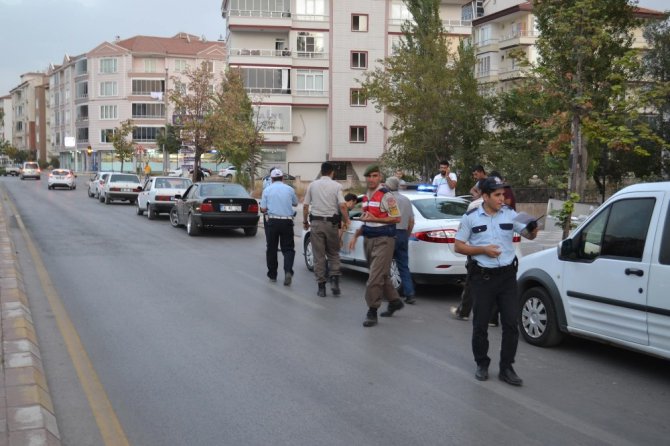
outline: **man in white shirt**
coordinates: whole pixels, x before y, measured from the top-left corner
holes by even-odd
[[[440,173],[434,177],[432,185],[437,186],[436,195],[441,196],[456,197],[457,175],[450,171],[450,166],[448,160],[442,160],[440,163]]]

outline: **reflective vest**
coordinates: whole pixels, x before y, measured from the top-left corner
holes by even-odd
[[[369,200],[368,199],[367,195],[364,195],[362,201],[362,208],[364,212],[368,212],[377,218],[384,218],[390,215],[386,212],[381,211],[381,205],[382,199],[385,194],[389,192],[389,190],[382,187],[375,192]]]

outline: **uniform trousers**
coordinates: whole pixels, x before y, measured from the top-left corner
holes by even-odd
[[[401,280],[401,284],[404,296],[409,298],[415,296],[415,291],[408,263],[409,262],[408,255],[408,242],[409,232],[405,229],[396,229],[396,238],[394,252],[394,256]]]
[[[284,265],[284,271],[293,274],[293,266],[295,255],[294,224],[292,219],[278,219],[268,218],[267,222],[266,237],[266,250],[267,276],[272,279],[277,279],[278,261],[277,247],[279,246],[283,255]]]
[[[314,270],[317,282],[322,283],[326,282],[329,276],[337,276],[341,275],[340,268],[340,255],[339,257],[340,242],[338,226],[329,221],[314,220],[310,222],[311,230],[311,235],[312,251],[314,259]]]
[[[365,237],[364,242],[364,249],[369,268],[369,276],[366,285],[365,299],[369,308],[379,308],[384,297],[390,302],[400,299],[397,291],[393,285],[390,278],[390,268],[393,258],[395,242],[395,238],[387,236],[380,236],[378,237]]]
[[[478,366],[489,367],[490,359],[488,355],[489,344],[488,339],[488,326],[494,305],[498,306],[500,312],[502,329],[502,339],[500,355],[500,369],[502,370],[510,366],[514,363],[519,337],[518,326],[518,314],[519,302],[517,292],[517,285],[516,272],[514,268],[508,268],[504,271],[496,274],[486,273],[476,270],[471,273],[469,279],[470,291],[473,297],[473,324],[472,347],[475,361]]]

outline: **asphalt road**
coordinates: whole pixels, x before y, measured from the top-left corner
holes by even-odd
[[[298,246],[293,286],[270,284],[265,277],[263,232],[250,239],[240,231],[226,231],[190,238],[183,229],[172,228],[165,215],[155,222],[136,215],[134,206],[123,204],[104,205],[86,196],[86,178],[79,177],[77,191],[47,191],[46,181],[21,181],[15,178],[0,178],[38,248],[55,289],[68,312],[129,441],[132,445],[450,445],[495,443],[536,445],[665,444],[670,434],[669,362],[574,338],[554,349],[539,349],[520,342],[515,368],[526,384],[516,389],[496,379],[500,329],[491,328],[492,379],[484,383],[474,380],[469,324],[451,319],[448,310],[460,298],[458,287],[419,287],[417,306],[409,306],[373,328],[363,328],[365,275],[347,271],[342,281],[343,297],[317,298],[314,278],[306,269]],[[96,410],[90,406],[35,274],[33,263],[14,224],[10,223],[23,272],[64,445],[104,445],[96,426]]]

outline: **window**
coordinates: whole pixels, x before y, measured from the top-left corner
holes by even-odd
[[[290,94],[289,69],[255,68],[242,68],[241,72],[245,88],[249,93]]]
[[[78,61],[77,60],[75,67],[75,75],[82,75],[87,73],[87,59],[83,59]]]
[[[77,107],[77,121],[87,121],[89,117],[88,109],[88,105],[81,105]]]
[[[100,119],[105,120],[113,119],[117,119],[117,106],[115,105],[104,105],[100,106]]]
[[[20,132],[21,131],[23,130],[23,122],[21,121],[17,121],[15,127],[16,131]]]
[[[147,142],[155,141],[158,133],[163,127],[135,127],[132,132],[134,141]]]
[[[88,82],[80,82],[75,85],[76,94],[76,98],[87,98],[88,96]]]
[[[254,112],[254,122],[258,122],[263,132],[270,133],[287,133],[291,131],[291,107],[287,106],[255,106],[253,110]]]
[[[670,265],[670,210],[669,208],[665,221],[660,248],[659,263],[666,265]]]
[[[362,107],[367,105],[367,100],[364,96],[363,91],[362,89],[357,89],[353,88],[351,89],[350,90],[350,106],[353,106]]]
[[[324,71],[320,70],[297,70],[297,89],[296,94],[301,95],[306,95],[313,96],[324,94]]]
[[[107,73],[105,74],[117,73],[117,59],[115,58],[103,58],[105,59],[100,59],[100,73]]]
[[[367,139],[367,126],[350,126],[350,142],[355,143],[365,143]]]
[[[109,81],[105,82],[101,82],[100,85],[100,96],[116,96],[117,94],[117,82],[115,81]]]
[[[88,142],[89,138],[89,131],[88,127],[84,127],[82,128],[77,128],[76,139],[77,137],[77,142]]]
[[[325,12],[326,8],[325,4],[325,0],[296,0],[296,10],[297,14],[302,15],[321,16],[325,16]]]
[[[215,64],[214,61],[206,61],[207,71],[211,73],[214,73],[215,68]]]
[[[132,118],[165,118],[165,109],[163,103],[132,103]]]
[[[400,23],[407,20],[413,20],[413,16],[411,14],[404,1],[405,0],[394,0],[391,6],[391,21],[395,23]]]
[[[367,58],[368,54],[367,51],[351,51],[351,68],[363,69],[367,69]]]
[[[149,72],[151,73],[156,72],[157,67],[156,60],[157,59],[147,58],[149,59],[144,59],[144,72]]]
[[[153,92],[165,92],[165,80],[154,80],[132,79],[132,95],[140,95],[149,96]]]
[[[112,137],[115,133],[117,129],[102,129],[101,131],[101,135],[100,142],[103,143],[112,143]]]
[[[231,0],[231,5],[230,10],[239,13],[241,11],[245,11],[245,16],[280,17],[284,16],[283,13],[290,14],[290,6],[291,0]]]
[[[352,14],[352,31],[357,32],[368,32],[368,14]]]
[[[629,199],[616,202],[603,211],[584,228],[577,238],[578,246],[577,258],[584,260],[593,260],[600,256],[617,257],[635,260],[642,260],[649,224],[655,205],[655,198],[642,198],[640,199]]]
[[[298,57],[313,57],[316,55],[320,55],[324,53],[324,33],[303,32],[299,32],[297,39],[297,53]]]
[[[176,59],[175,62],[175,72],[182,72],[186,71],[188,65],[187,64],[186,60],[182,59]]]

